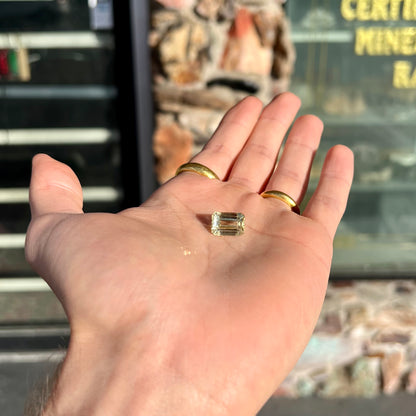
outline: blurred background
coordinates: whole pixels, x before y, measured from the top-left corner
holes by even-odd
[[[70,334],[64,312],[44,281],[31,270],[24,258],[24,235],[31,216],[27,201],[32,156],[43,151],[73,167],[83,186],[86,212],[99,211],[115,212],[141,202],[205,144],[228,109],[246,95],[256,95],[265,103],[277,94],[290,89],[302,98],[302,113],[316,113],[325,123],[323,142],[312,171],[308,196],[315,189],[326,150],[340,142],[354,149],[356,160],[355,178],[347,210],[336,238],[330,285],[320,320],[309,345],[299,362],[260,415],[370,415],[415,415],[416,403],[416,209],[416,8],[413,1],[315,0],[126,0],[118,3],[108,0],[0,0],[0,405],[4,416],[22,415],[26,394],[62,359]]]

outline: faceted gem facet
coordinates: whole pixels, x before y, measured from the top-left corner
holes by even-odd
[[[230,212],[215,212],[212,214],[211,229],[211,234],[218,236],[236,236],[240,235],[244,233],[245,221],[245,217],[242,213]]]

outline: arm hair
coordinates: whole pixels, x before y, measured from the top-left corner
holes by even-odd
[[[56,389],[57,384],[61,370],[63,362],[60,362],[53,372],[47,375],[44,380],[42,380],[37,383],[29,394],[26,400],[25,405],[23,416],[42,416],[45,410],[48,403],[53,400]]]

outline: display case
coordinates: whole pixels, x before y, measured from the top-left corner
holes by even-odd
[[[416,277],[416,23],[416,9],[412,2],[373,2],[358,0],[316,0],[305,3],[288,0],[286,9],[291,23],[291,38],[295,45],[297,58],[291,88],[303,100],[303,112],[317,114],[326,123],[321,151],[318,155],[311,180],[310,192],[316,185],[325,150],[339,142],[348,146],[355,152],[355,176],[347,210],[336,237],[332,278],[405,277]]]
[[[136,0],[115,4],[110,0],[79,0],[5,1],[0,2],[0,269],[0,286],[4,286],[7,279],[37,278],[24,259],[25,233],[30,219],[28,192],[32,157],[37,153],[46,153],[71,166],[79,177],[83,187],[85,212],[98,211],[115,212],[127,206],[140,203],[153,188],[152,172],[142,160],[152,160],[151,147],[151,118],[145,112],[151,111],[150,72],[146,46],[147,38],[133,39],[133,31],[146,30],[148,23],[147,4]],[[139,70],[135,65],[138,61],[144,66]],[[146,169],[146,177],[141,175],[141,169]],[[45,285],[38,279],[39,285]]]

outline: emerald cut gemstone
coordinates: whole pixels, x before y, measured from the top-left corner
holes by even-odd
[[[244,233],[245,221],[245,217],[242,213],[228,212],[215,212],[212,214],[211,229],[211,233],[216,236],[236,236],[240,235]]]

